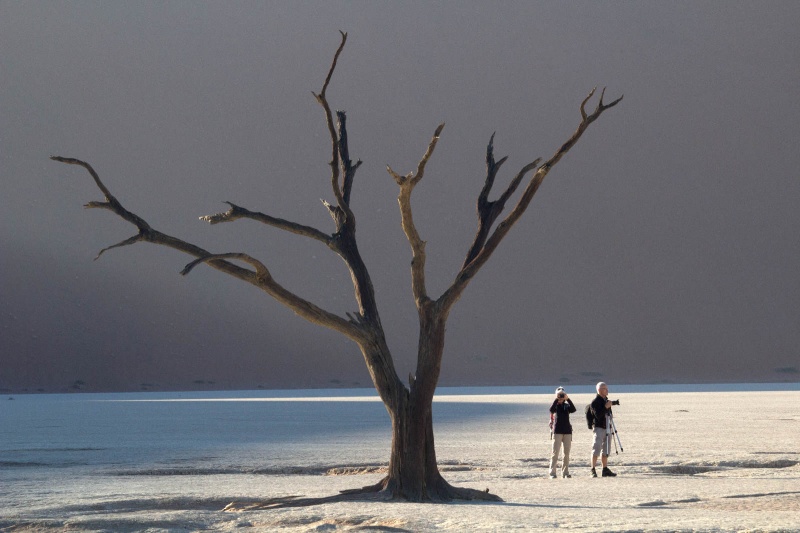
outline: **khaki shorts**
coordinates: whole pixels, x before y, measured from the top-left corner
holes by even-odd
[[[593,456],[609,455],[609,439],[607,439],[607,432],[606,428],[601,428],[595,427],[593,430],[593,442],[592,444]]]

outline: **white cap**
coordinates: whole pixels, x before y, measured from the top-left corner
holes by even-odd
[[[560,386],[556,389],[555,393],[557,394],[561,392],[565,392],[564,388]]]

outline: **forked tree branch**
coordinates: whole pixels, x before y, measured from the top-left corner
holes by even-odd
[[[523,166],[497,200],[492,202],[488,199],[498,171],[507,158],[503,157],[498,162],[494,158],[493,134],[487,147],[487,177],[478,198],[477,211],[479,221],[478,230],[460,271],[451,285],[437,301],[442,312],[446,313],[460,297],[469,282],[486,262],[508,232],[525,211],[548,172],[577,142],[589,126],[606,110],[622,101],[622,96],[609,104],[603,104],[605,88],[601,93],[597,106],[590,115],[584,108],[595,92],[595,87],[580,105],[581,121],[573,134],[556,152],[553,156],[540,166],[540,158]],[[387,166],[387,170],[401,188],[398,200],[400,206],[402,227],[412,248],[412,290],[418,310],[430,301],[425,285],[425,242],[421,239],[414,223],[410,199],[413,189],[423,176],[425,166],[432,154],[444,125],[440,124],[420,162],[416,172],[401,176]],[[491,234],[491,227],[503,210],[507,201],[516,190],[526,174],[535,169],[535,173],[514,208]]]
[[[510,183],[506,189],[496,201],[489,201],[488,197],[494,184],[496,175],[501,165],[507,160],[507,156],[496,162],[494,158],[493,134],[487,146],[486,164],[487,168],[487,175],[484,186],[478,198],[477,205],[477,213],[479,221],[479,226],[472,244],[463,263],[462,268],[471,262],[483,247],[491,229],[492,225],[503,210],[507,201],[516,190],[525,174],[539,164],[540,158],[524,166]]]
[[[341,41],[333,59],[321,93],[313,94],[323,109],[330,138],[332,151],[331,168],[331,183],[338,205],[333,205],[323,200],[336,225],[336,230],[329,245],[346,263],[350,271],[361,318],[365,323],[369,323],[379,343],[385,342],[373,286],[368,271],[358,250],[356,239],[356,218],[349,205],[355,173],[362,163],[359,159],[354,165],[350,158],[346,119],[346,114],[342,111],[336,111],[337,123],[335,127],[333,116],[326,94],[327,89],[337,65],[339,57],[347,41],[347,33],[340,31]],[[387,375],[394,374],[392,361],[384,361],[383,370]]]
[[[239,253],[213,254],[195,245],[155,230],[143,219],[125,208],[110,192],[90,165],[78,159],[52,156],[52,160],[68,164],[81,166],[88,171],[106,198],[106,202],[90,202],[85,206],[107,209],[138,227],[139,233],[135,236],[102,250],[101,254],[106,250],[139,242],[148,242],[168,247],[196,257],[196,260],[185,267],[181,274],[187,274],[198,264],[207,263],[213,268],[258,287],[308,321],[333,329],[358,342],[365,342],[366,334],[359,325],[320,308],[286,289],[273,279],[264,265],[247,254]],[[231,263],[228,259],[236,259],[241,260],[255,267],[255,272]]]
[[[415,186],[422,179],[427,163],[435,149],[445,124],[443,123],[437,127],[424,155],[419,162],[416,171],[403,176],[399,175],[387,165],[387,170],[394,179],[401,189],[398,198],[400,210],[402,227],[412,249],[412,260],[411,264],[412,278],[412,291],[418,310],[429,300],[425,284],[425,265],[426,261],[425,242],[421,238],[414,223],[411,202],[411,195]]]
[[[542,182],[551,169],[578,141],[591,123],[595,121],[604,111],[616,105],[622,100],[622,96],[608,104],[604,104],[603,100],[605,89],[601,92],[599,100],[595,109],[591,114],[587,113],[585,107],[597,89],[593,88],[580,105],[581,121],[572,136],[557,150],[553,156],[538,167],[516,205],[503,221],[499,223],[490,237],[486,238],[485,244],[474,249],[479,242],[481,228],[484,223],[480,213],[481,209],[479,204],[479,232],[463,266],[450,287],[444,292],[439,301],[443,309],[447,310],[458,300],[469,282],[480,269],[488,260],[501,241],[524,213]],[[524,175],[538,165],[539,159],[521,168],[514,181],[521,180]],[[504,194],[501,199],[508,195]]]
[[[349,149],[347,141],[346,120],[345,112],[337,111],[337,115],[339,127],[338,136],[333,126],[333,117],[326,96],[327,88],[331,80],[340,55],[346,42],[347,34],[340,31],[342,38],[341,42],[336,52],[320,93],[316,94],[312,93],[324,109],[332,145],[332,168],[333,172],[332,181],[334,193],[339,201],[339,209],[344,205],[349,205],[349,201],[355,172],[363,162],[359,159],[354,165],[349,158]],[[247,218],[300,235],[312,238],[330,246],[332,240],[330,236],[314,228],[246,209],[229,202],[224,202],[232,207],[226,212],[203,216],[199,218],[212,224],[235,221],[241,218]],[[322,201],[337,223],[337,232],[339,228],[340,212],[336,207]],[[339,186],[340,161],[344,176],[343,185]]]
[[[331,80],[340,55],[345,45],[347,38],[347,33],[340,31],[341,37],[341,42],[335,54],[330,68],[320,93],[312,93],[323,108],[332,145],[332,153],[331,160],[329,164],[331,168],[331,184],[334,195],[337,201],[337,205],[338,209],[329,209],[331,214],[338,226],[352,220],[350,208],[344,198],[343,185],[339,183],[340,179],[340,164],[339,160],[340,152],[340,140],[337,134],[332,113],[326,96],[326,91]]]
[[[139,228],[141,233],[147,233],[151,228],[145,221],[133,213],[124,208],[101,181],[99,176],[90,164],[79,159],[56,156],[51,156],[49,159],[67,164],[80,166],[86,169],[92,177],[96,184],[103,194],[105,198],[105,202],[99,202],[93,201],[84,205],[88,208],[101,208],[110,210],[114,212],[119,216]],[[114,246],[123,246],[123,242]]]
[[[293,294],[274,281],[269,271],[264,264],[245,253],[226,253],[211,255],[197,259],[186,265],[180,274],[186,275],[198,265],[222,259],[236,259],[248,263],[256,269],[255,275],[261,288],[280,303],[291,309],[298,315],[310,322],[321,325],[340,332],[357,342],[363,342],[366,336],[359,321],[348,315],[349,321],[327,311],[312,303]]]

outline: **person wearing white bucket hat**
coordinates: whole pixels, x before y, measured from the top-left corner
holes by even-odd
[[[570,478],[569,467],[569,462],[572,438],[572,428],[569,418],[570,413],[576,412],[576,408],[563,387],[558,387],[555,392],[556,396],[550,408],[550,412],[554,419],[552,427],[553,431],[552,438],[552,444],[549,476],[552,480],[556,478],[557,466],[560,451],[563,445],[563,456],[561,474],[562,478]]]

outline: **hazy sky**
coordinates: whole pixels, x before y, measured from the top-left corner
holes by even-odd
[[[579,124],[579,103],[594,85],[607,86],[607,100],[624,93],[623,103],[603,115],[548,177],[525,215],[451,313],[441,384],[577,384],[604,379],[610,382],[800,380],[800,181],[800,97],[800,2],[11,2],[0,0],[0,302],[0,388],[63,389],[80,380],[87,390],[146,387],[369,386],[369,378],[357,347],[334,332],[309,324],[250,286],[204,267],[183,278],[178,273],[191,258],[145,243],[112,251],[92,262],[99,250],[133,235],[136,229],[104,210],[84,210],[82,204],[103,197],[84,170],[49,161],[50,154],[89,160],[119,200],[158,229],[216,252],[246,252],[265,262],[284,286],[340,315],[356,308],[347,271],[340,259],[322,245],[249,221],[210,226],[197,217],[226,210],[225,200],[332,232],[332,224],[319,199],[333,200],[329,182],[329,142],[322,112],[310,92],[320,90],[342,29],[350,35],[327,96],[333,107],[348,111],[351,156],[362,160],[351,203],[358,218],[360,248],[370,269],[400,376],[413,370],[418,328],[409,283],[410,248],[400,228],[396,186],[384,166],[403,173],[413,170],[438,123],[448,123],[413,201],[418,229],[427,242],[429,291],[437,297],[456,274],[476,228],[475,200],[485,177],[485,148],[493,131],[497,156],[509,155],[498,186],[533,158],[550,156]]]

